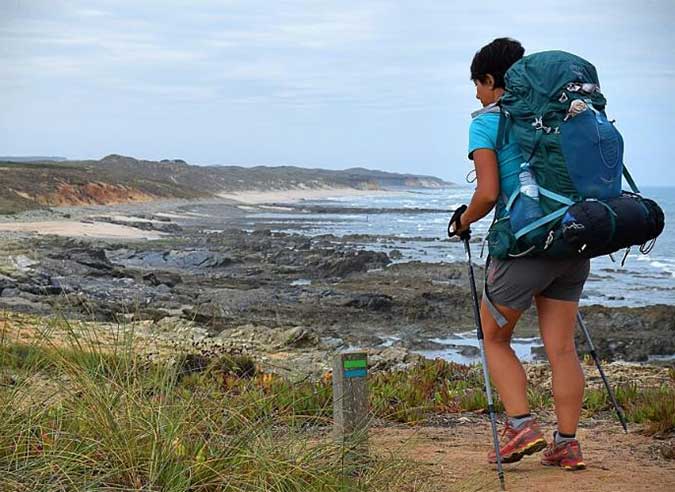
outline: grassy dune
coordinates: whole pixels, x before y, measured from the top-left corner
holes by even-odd
[[[4,186],[3,195],[0,199],[0,215],[47,207],[58,206],[126,203],[159,199],[185,199],[212,198],[223,192],[249,191],[253,190],[266,191],[294,189],[299,190],[329,188],[379,189],[385,187],[441,187],[449,184],[436,177],[394,173],[356,168],[341,170],[310,169],[291,166],[259,166],[247,168],[236,166],[202,166],[190,165],[181,160],[146,161],[119,155],[110,155],[100,160],[53,162],[0,162],[0,177]]]

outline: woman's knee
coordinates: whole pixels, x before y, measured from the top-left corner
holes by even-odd
[[[489,328],[483,330],[484,342],[487,347],[493,347],[510,346],[512,331],[509,329],[499,328],[493,321],[492,324],[489,322],[482,325]]]
[[[499,310],[504,314],[507,322],[506,326],[499,326],[484,301],[481,305],[480,314],[483,329],[484,343],[487,345],[499,346],[510,345],[511,340],[515,326],[521,314],[521,312],[499,306]]]
[[[578,358],[576,346],[573,340],[572,341],[559,344],[545,346],[545,350],[550,362],[553,363],[557,362],[559,360],[565,360],[571,358]]]
[[[497,332],[491,332],[489,333],[484,333],[484,342],[486,346],[490,345],[491,346],[510,346],[511,341],[511,337],[501,333]]]

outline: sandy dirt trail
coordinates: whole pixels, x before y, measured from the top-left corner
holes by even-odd
[[[604,422],[595,424],[591,428],[579,429],[578,433],[587,466],[586,470],[571,472],[556,468],[539,465],[540,453],[526,457],[520,463],[504,465],[507,491],[550,492],[600,492],[675,491],[675,461],[660,457],[657,448],[659,441],[638,433],[638,427],[630,428],[630,434],[624,434],[618,424]],[[438,492],[499,491],[496,469],[486,463],[486,454],[491,448],[491,436],[489,423],[486,418],[486,422],[452,427],[387,428],[372,432],[371,442],[375,449],[393,451],[400,448],[399,456],[407,456],[421,467],[423,474]]]

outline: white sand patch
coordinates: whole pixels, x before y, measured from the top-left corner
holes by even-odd
[[[123,239],[147,239],[149,240],[161,238],[165,234],[154,231],[147,231],[128,226],[101,222],[88,223],[75,221],[45,221],[43,222],[26,222],[0,223],[0,231],[21,232],[33,233],[43,235],[56,235],[70,237],[89,237]]]
[[[352,188],[320,188],[318,189],[298,189],[274,191],[248,191],[225,193],[218,194],[219,197],[249,204],[257,204],[275,202],[288,203],[302,200],[323,199],[333,197],[356,196],[368,196],[395,193],[390,191],[382,190],[360,190]]]
[[[158,212],[153,214],[153,215],[166,218],[173,219],[193,219],[196,217],[210,217],[210,215],[193,212],[184,212],[183,214],[179,214],[166,212]]]
[[[207,218],[211,216],[207,214],[205,214],[194,212],[185,212],[185,214],[190,217],[186,217],[188,218],[195,217],[200,217]]]
[[[282,211],[291,211],[294,209],[290,207],[279,206],[265,205],[259,205],[258,208],[261,209],[271,210]],[[241,206],[238,208],[242,208]],[[252,208],[254,207],[249,207]]]
[[[119,215],[104,215],[102,216],[92,217],[93,220],[95,220],[99,217],[106,217],[119,222],[138,223],[142,223],[161,224],[162,222],[158,220],[153,220],[139,217]]]
[[[191,216],[172,213],[164,212],[158,212],[153,214],[156,216],[173,219],[187,219]]]
[[[10,256],[9,259],[16,269],[23,272],[30,270],[32,266],[38,263],[38,262],[24,255],[13,256],[15,257]]]

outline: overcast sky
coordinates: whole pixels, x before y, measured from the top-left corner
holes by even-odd
[[[0,0],[0,155],[60,155],[72,158],[99,158],[112,152],[148,159],[181,158],[195,164],[283,165],[334,168],[362,166],[384,170],[430,174],[461,182],[470,165],[465,153],[470,112],[479,107],[468,74],[473,53],[494,38],[509,35],[521,41],[528,53],[550,49],[568,50],[587,58],[597,66],[609,113],[625,137],[626,161],[639,183],[675,185],[675,154],[670,146],[675,134],[675,99],[672,95],[675,78],[675,1],[479,1],[223,0],[81,0]]]

